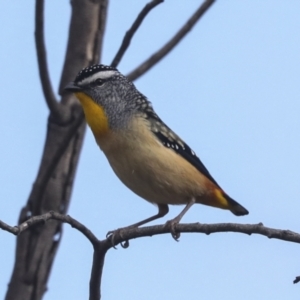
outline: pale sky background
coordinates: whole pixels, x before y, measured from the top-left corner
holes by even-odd
[[[265,226],[300,232],[300,196],[299,191],[300,167],[300,1],[258,0],[223,0],[216,3],[183,41],[161,62],[135,83],[138,89],[149,98],[160,117],[190,145],[222,187],[235,199],[250,211],[249,216],[237,218],[229,212],[199,205],[195,205],[183,218],[183,222],[221,223],[226,222],[254,223],[263,222]],[[219,233],[208,236],[201,234],[182,234],[178,244],[168,235],[149,237],[131,241],[128,249],[110,250],[106,257],[102,287],[103,299],[127,299],[136,300],[165,299],[180,300],[213,299],[247,300],[254,299],[299,299],[300,283],[295,286],[292,282],[300,273],[300,245],[266,238],[258,235],[249,236],[236,233]],[[11,225],[16,225],[20,210],[26,201],[37,172],[44,143],[48,113],[40,85],[34,43],[34,1],[11,1],[1,1],[0,17],[1,63],[0,83],[1,87],[0,114],[0,219]],[[75,182],[69,214],[90,228],[101,240],[107,231],[128,225],[154,214],[156,208],[132,193],[115,177],[88,128]],[[45,300],[70,299],[87,299],[92,256],[92,247],[82,234],[65,224],[63,238],[52,271]],[[165,2],[152,11],[136,35],[129,50],[119,66],[120,72],[127,74],[168,40],[195,10],[201,1],[176,1]],[[59,83],[65,52],[70,13],[70,1],[46,1],[46,39],[51,79],[56,91]],[[111,0],[110,5],[102,62],[109,65],[125,33],[146,1],[123,1]],[[0,230],[0,299],[4,297],[12,270],[16,237]],[[177,215],[183,207],[171,207],[167,217],[151,224],[162,224]]]

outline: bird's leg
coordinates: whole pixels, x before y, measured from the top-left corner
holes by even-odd
[[[184,215],[191,207],[196,201],[197,200],[193,197],[190,202],[187,203],[187,204],[178,216],[173,219],[170,220],[166,222],[165,226],[169,227],[173,238],[174,238],[177,242],[180,236],[180,232],[176,232],[176,226],[180,221]]]
[[[121,229],[129,228],[133,228],[138,227],[152,221],[165,216],[168,212],[169,210],[168,205],[164,204],[158,204],[158,212],[157,214],[146,219]]]
[[[158,204],[158,213],[155,215],[145,219],[141,221],[126,227],[120,228],[116,230],[109,231],[106,236],[107,238],[110,237],[111,239],[112,244],[114,245],[114,235],[117,233],[121,234],[121,231],[128,229],[135,228],[140,226],[157,219],[163,217],[167,214],[169,210],[168,205],[164,204]],[[123,248],[127,248],[129,245],[128,241],[125,241],[123,245],[122,243],[121,245]]]

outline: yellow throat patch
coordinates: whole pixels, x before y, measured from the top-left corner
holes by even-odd
[[[76,92],[78,93],[74,93],[79,100],[83,108],[86,120],[92,131],[95,137],[95,138],[99,138],[109,132],[109,126],[107,117],[104,111],[103,107],[94,102],[89,96],[84,93],[80,92]]]

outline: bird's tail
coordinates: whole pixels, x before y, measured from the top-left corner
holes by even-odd
[[[229,209],[233,214],[237,216],[241,216],[249,214],[248,210],[241,205],[226,194],[224,195],[229,205]]]

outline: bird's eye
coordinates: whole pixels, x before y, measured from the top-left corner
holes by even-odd
[[[95,81],[95,85],[100,86],[104,84],[104,81],[102,79],[98,79]]]

